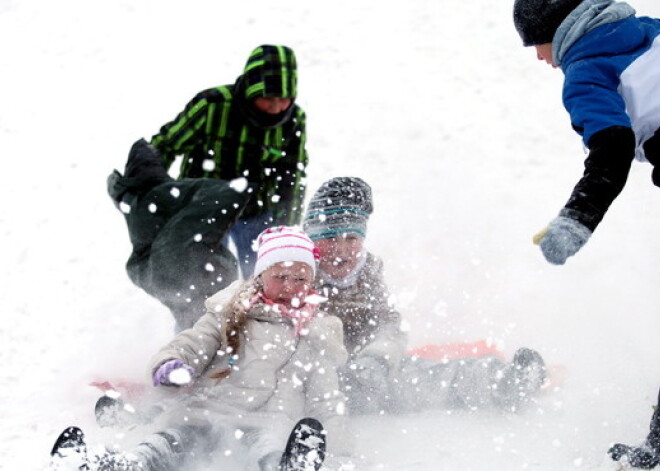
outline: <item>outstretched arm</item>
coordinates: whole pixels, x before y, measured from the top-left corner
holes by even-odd
[[[565,263],[566,259],[579,251],[603,218],[612,203],[625,186],[635,152],[635,135],[631,128],[623,126],[613,126],[593,134],[589,142],[590,153],[585,161],[585,172],[576,185],[569,199],[559,214],[546,229],[537,235],[535,242],[539,243],[544,256],[551,263],[560,265]]]
[[[212,91],[207,90],[198,94],[188,103],[183,111],[172,121],[162,126],[158,134],[154,135],[151,140],[151,144],[157,148],[163,158],[166,168],[169,168],[177,156],[188,152],[202,139],[205,132],[209,103],[208,99]]]

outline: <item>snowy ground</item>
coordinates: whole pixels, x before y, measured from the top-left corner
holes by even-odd
[[[650,165],[635,164],[628,185],[586,248],[563,268],[546,264],[530,237],[557,213],[581,172],[583,150],[560,103],[561,73],[535,60],[534,50],[522,48],[511,21],[511,2],[444,0],[307,2],[300,0],[230,2],[153,0],[90,1],[0,0],[0,145],[5,179],[0,186],[0,252],[4,268],[0,297],[5,324],[0,333],[0,470],[40,470],[55,437],[65,425],[80,424],[94,441],[103,437],[91,417],[96,393],[85,384],[95,377],[141,378],[148,357],[171,335],[172,322],[166,309],[130,284],[123,267],[130,249],[123,221],[105,194],[105,178],[114,167],[121,168],[132,141],[152,135],[200,89],[233,81],[254,45],[283,42],[296,50],[300,67],[300,102],[308,113],[311,189],[333,175],[359,175],[373,185],[376,205],[367,245],[385,259],[388,281],[411,328],[411,344],[492,338],[510,355],[521,344],[539,349],[550,363],[564,365],[569,375],[560,389],[540,398],[538,406],[520,415],[439,411],[412,416],[355,420],[359,443],[384,470],[521,470],[612,469],[604,454],[612,441],[636,442],[643,439],[660,382],[660,315],[660,203],[658,190],[650,184]],[[639,13],[660,16],[660,7],[655,0],[632,0]]]

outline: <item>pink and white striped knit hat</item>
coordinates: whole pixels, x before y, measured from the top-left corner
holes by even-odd
[[[306,264],[311,267],[313,274],[315,274],[316,266],[316,261],[319,257],[319,253],[311,239],[301,230],[297,227],[285,226],[279,226],[266,229],[261,233],[257,239],[258,250],[257,251],[257,259],[254,271],[254,277],[256,277],[275,263],[286,262],[301,262]]]

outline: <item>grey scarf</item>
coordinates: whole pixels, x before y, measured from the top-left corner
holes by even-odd
[[[352,271],[346,277],[338,279],[333,278],[319,268],[318,269],[320,277],[323,281],[323,284],[327,284],[340,289],[345,289],[355,284],[360,273],[366,262],[367,256],[367,252],[365,248],[363,248],[360,254],[356,265]]]
[[[616,2],[613,0],[584,0],[581,4],[572,11],[560,25],[554,36],[552,44],[553,59],[556,65],[560,66],[566,52],[578,39],[599,26],[628,18],[635,15],[635,11],[631,6],[624,2]]]

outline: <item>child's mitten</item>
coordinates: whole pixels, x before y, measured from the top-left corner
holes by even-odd
[[[154,386],[162,385],[169,386],[179,386],[187,384],[191,381],[194,372],[193,368],[178,359],[174,359],[165,362],[159,366],[157,370],[154,372],[152,380]]]
[[[539,245],[546,260],[552,264],[563,265],[568,257],[572,256],[579,251],[589,238],[592,233],[592,231],[576,220],[562,216],[558,216],[545,228],[534,237],[534,242]]]

